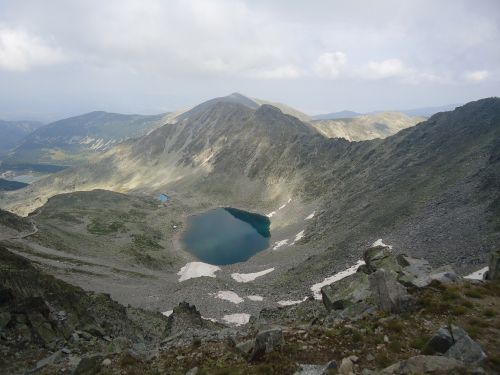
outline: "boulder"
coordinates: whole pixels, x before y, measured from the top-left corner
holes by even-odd
[[[280,328],[272,328],[259,332],[256,336],[254,346],[252,352],[250,356],[250,360],[257,360],[261,358],[264,354],[272,351],[279,346],[280,346],[284,343],[282,329]]]
[[[365,251],[363,256],[366,266],[364,269],[369,274],[374,272],[379,269],[383,269],[396,275],[400,273],[402,268],[393,254],[390,246],[382,245],[377,245],[371,247]]]
[[[430,280],[433,281],[438,281],[441,283],[446,284],[455,282],[460,281],[461,277],[457,275],[451,266],[447,265],[433,270],[432,271],[429,275]]]
[[[343,375],[353,375],[354,373],[354,364],[357,360],[357,357],[351,356],[350,357],[344,358],[342,360],[340,365],[338,369],[338,374]]]
[[[190,305],[189,303],[185,302],[181,302],[178,306],[173,309],[173,313],[168,317],[166,328],[167,334],[169,336],[181,332],[183,332],[188,329],[199,328],[203,327],[204,323],[201,315],[194,305]]]
[[[107,358],[103,360],[101,364],[102,366],[107,367],[111,366],[112,362],[111,359]]]
[[[321,289],[322,299],[323,303],[328,311],[335,310],[342,310],[356,303],[367,300],[370,295],[368,276],[362,272],[358,272],[350,276],[349,276],[333,284],[326,286]]]
[[[485,275],[487,280],[496,280],[500,279],[500,249],[498,249],[490,255],[489,268],[487,274]]]
[[[29,319],[33,331],[44,346],[48,348],[52,347],[52,343],[58,338],[57,332],[53,330],[53,328],[49,321],[40,313],[35,312],[29,314]]]
[[[96,325],[92,324],[91,324],[84,326],[83,330],[91,335],[96,337],[101,338],[105,336],[105,334],[104,330]]]
[[[40,360],[36,363],[36,367],[35,370],[39,370],[45,367],[45,366],[57,363],[62,357],[62,352],[60,351],[56,351],[56,352],[49,356]]]
[[[6,312],[0,312],[0,330],[4,329],[7,326],[11,319],[11,315],[10,312],[4,311]]]
[[[463,362],[469,365],[475,365],[479,364],[485,360],[487,356],[481,347],[477,342],[473,340],[462,330],[466,334],[456,341],[449,349],[444,355],[449,358],[452,358]]]
[[[447,328],[440,328],[429,340],[424,347],[423,351],[426,353],[439,353],[443,354],[448,351],[449,348],[454,344],[454,340],[450,332]]]
[[[294,374],[295,375],[324,375],[331,374],[336,368],[337,370],[337,363],[333,360],[324,365],[301,364],[299,368]]]
[[[379,269],[370,275],[369,278],[370,289],[374,303],[378,308],[380,310],[392,313],[399,313],[409,311],[413,305],[413,298],[408,293],[405,287],[397,281],[394,275],[384,269]]]
[[[300,366],[299,364],[299,369],[293,374],[296,375],[325,375],[324,366],[320,365],[305,364],[301,364]]]
[[[92,356],[83,357],[79,362],[72,374],[73,375],[92,375],[98,372],[103,361],[104,357],[101,355],[90,355]]]
[[[252,340],[247,340],[240,343],[235,346],[237,352],[238,352],[244,356],[244,357],[249,356],[252,352],[255,345],[255,339],[250,339]]]
[[[449,327],[442,327],[434,334],[424,347],[424,351],[431,353],[437,353],[444,354],[444,356],[458,360],[468,365],[474,364],[475,365],[480,363],[486,359],[487,357],[479,344],[470,338],[466,331],[457,326],[451,326],[451,333]]]
[[[426,286],[430,284],[431,280],[428,275],[432,272],[432,268],[428,261],[424,259],[414,258],[408,256],[403,254],[397,256],[398,264],[402,267],[402,271],[398,277],[398,281],[403,284],[407,286],[412,286],[420,288]]]
[[[464,363],[455,359],[438,356],[433,356],[419,355],[394,364],[382,370],[381,374],[388,375],[409,375],[418,374],[425,375],[423,374],[442,375],[464,375],[468,372]]]

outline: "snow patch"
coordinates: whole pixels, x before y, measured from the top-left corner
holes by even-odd
[[[307,300],[307,297],[305,297],[301,300],[283,300],[276,302],[281,306],[289,306],[299,304]]]
[[[309,220],[313,218],[315,215],[315,211],[312,212],[312,213],[305,218],[305,220]]]
[[[173,310],[169,310],[161,313],[163,314],[161,315],[165,315],[163,316],[169,317],[173,312]]]
[[[284,240],[275,242],[275,243],[272,249],[275,250],[276,250],[281,247],[287,245],[289,240],[287,239]]]
[[[205,276],[215,278],[215,272],[219,271],[220,267],[213,265],[201,262],[189,262],[176,274],[180,276],[179,281],[180,282],[193,278],[196,278]]]
[[[375,241],[371,246],[371,247],[375,247],[379,246],[388,247],[391,249],[392,249],[392,245],[387,245],[381,240],[383,239],[379,239]]]
[[[297,233],[293,242],[290,246],[294,244],[303,238],[304,236],[305,231],[303,230],[298,233]]]
[[[241,273],[235,273],[231,274],[231,277],[236,281],[242,283],[246,283],[254,280],[257,278],[267,274],[275,270],[275,268],[274,267],[265,270],[253,273],[249,273],[245,274]]]
[[[238,304],[244,301],[239,295],[232,291],[219,291],[219,292],[209,294],[212,296],[219,299],[226,300],[233,303]]]
[[[270,218],[276,214],[277,212],[278,211],[281,210],[287,206],[287,204],[289,204],[292,200],[290,197],[287,202],[287,203],[284,204],[279,207],[277,211],[271,211],[273,212],[268,213],[266,216]]]
[[[366,263],[362,260],[358,260],[358,262],[354,265],[329,277],[324,279],[322,282],[312,285],[310,289],[313,293],[315,299],[320,300],[322,299],[321,292],[321,288],[325,286],[330,285],[340,280],[357,272],[359,267]]]
[[[485,267],[480,269],[466,276],[463,277],[466,279],[479,280],[483,280],[484,278],[484,274],[488,271],[489,267],[487,266]]]
[[[230,324],[233,324],[237,326],[244,325],[248,323],[250,319],[250,314],[244,313],[236,313],[234,314],[224,315],[223,318],[224,321]]]
[[[245,298],[247,298],[252,301],[263,301],[264,299],[264,297],[257,295],[250,295]]]

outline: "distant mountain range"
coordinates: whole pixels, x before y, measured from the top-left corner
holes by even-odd
[[[9,151],[18,145],[22,140],[26,136],[42,126],[44,125],[40,122],[26,121],[6,121],[0,120],[0,155],[7,153]]]
[[[425,117],[411,117],[399,112],[380,112],[375,114],[361,115],[350,118],[343,118],[324,120],[315,120],[310,123],[323,135],[330,138],[344,138],[350,141],[360,141],[378,138],[385,138],[425,120]]]
[[[429,117],[439,112],[450,111],[461,105],[462,104],[452,104],[448,105],[439,106],[431,107],[424,107],[411,109],[395,110],[389,111],[391,112],[396,112],[404,114],[411,117]],[[361,113],[348,110],[344,110],[342,111],[329,113],[316,115],[311,117],[315,120],[323,120],[340,119],[344,119],[356,117],[364,115],[375,114],[382,112],[388,112],[388,111],[374,111],[366,113]]]
[[[10,153],[8,161],[12,162],[76,164],[85,160],[90,156],[96,153],[106,151],[116,144],[131,138],[136,138],[144,135],[162,124],[167,114],[152,115],[148,116],[142,115],[127,115],[98,111],[57,121],[38,128],[25,137],[17,147]]]

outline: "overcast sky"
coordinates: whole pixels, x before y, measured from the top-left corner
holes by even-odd
[[[16,1],[0,0],[0,118],[49,120],[96,110],[103,110],[127,113],[157,113],[193,105],[207,99],[237,91],[247,95],[286,103],[311,114],[348,109],[359,111],[412,108],[464,102],[484,97],[500,95],[500,0],[472,0],[317,1],[279,0],[72,0]]]

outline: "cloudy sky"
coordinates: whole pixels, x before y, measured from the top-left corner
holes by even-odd
[[[375,1],[287,0],[0,0],[0,118],[49,120],[95,110],[103,110],[127,113],[156,113],[190,106],[204,100],[237,91],[247,95],[286,103],[311,114],[348,109],[363,111],[412,108],[465,102],[483,97],[500,95],[500,0],[379,0]]]

